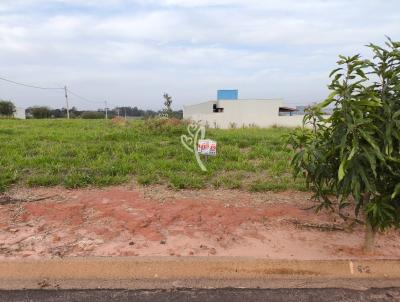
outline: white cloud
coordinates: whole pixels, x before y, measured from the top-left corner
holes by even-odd
[[[287,98],[289,102],[301,102],[321,99],[326,93],[327,74],[333,67],[339,53],[349,54],[366,51],[362,46],[369,42],[383,42],[385,34],[400,39],[399,13],[396,1],[333,1],[312,0],[308,1],[236,0],[115,0],[111,1],[95,0],[12,0],[0,2],[0,62],[3,74],[18,80],[42,84],[68,82],[94,98],[114,98],[129,105],[145,105],[156,108],[159,101],[156,95],[165,91],[172,91],[178,105],[213,97],[216,88],[235,87],[241,89],[243,97],[262,97],[279,96]],[[48,96],[41,91],[29,91],[0,83],[2,97],[12,98],[26,105],[42,102],[54,103],[54,96]],[[141,104],[132,102],[132,87],[139,97]]]

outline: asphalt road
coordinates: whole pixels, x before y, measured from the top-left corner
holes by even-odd
[[[207,289],[197,289],[193,290],[189,289],[165,290],[30,290],[0,291],[0,301],[15,302],[23,302],[27,301],[32,302],[38,301],[43,302],[79,301],[92,302],[107,302],[114,301],[129,302],[133,301],[150,302],[164,302],[168,301],[179,302],[185,302],[190,301],[197,302],[252,302],[264,301],[273,302],[310,302],[333,301],[331,302],[346,301],[368,302],[371,301],[379,302],[386,301],[400,301],[400,288],[387,288],[362,290],[340,289],[330,288],[332,289]]]

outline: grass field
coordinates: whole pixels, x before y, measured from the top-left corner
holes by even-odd
[[[27,186],[49,186],[62,185],[69,188],[89,186],[104,186],[124,183],[134,180],[143,185],[156,184],[165,184],[174,189],[217,187],[255,191],[281,190],[290,189],[305,190],[304,179],[293,180],[289,165],[293,153],[285,148],[282,137],[291,130],[281,128],[261,129],[254,128],[225,130],[217,129],[208,129],[206,137],[218,141],[218,157],[210,158],[206,164],[208,172],[201,172],[193,155],[180,144],[180,135],[187,134],[186,126],[178,123],[166,123],[139,121],[131,122],[125,125],[118,125],[110,121],[98,120],[0,120],[0,190],[5,190],[15,184]]]

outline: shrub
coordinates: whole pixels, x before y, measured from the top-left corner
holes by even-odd
[[[105,114],[103,112],[91,111],[86,111],[82,113],[81,117],[84,119],[105,119]]]
[[[113,117],[112,120],[111,119],[113,125],[118,126],[126,126],[128,123],[126,119],[122,117],[120,117],[116,116],[118,117]]]
[[[12,117],[16,111],[15,105],[10,101],[8,101],[0,100],[0,116]]]
[[[332,81],[329,86],[331,93],[325,101],[307,110],[304,120],[312,128],[295,132],[289,142],[297,152],[292,162],[296,174],[304,174],[309,185],[315,192],[315,197],[320,203],[318,210],[323,207],[331,208],[337,204],[339,211],[350,204],[354,205],[356,217],[360,211],[364,214],[366,225],[365,250],[372,250],[376,231],[394,227],[400,227],[400,79],[400,42],[393,42],[389,39],[386,49],[370,43],[369,47],[373,53],[373,60],[366,60],[357,55],[349,57],[340,56],[339,67],[331,72]],[[334,106],[332,115],[327,118],[322,114],[329,104]]]
[[[41,119],[50,118],[51,116],[51,110],[49,107],[43,106],[35,106],[27,109],[27,111],[31,114],[33,118],[37,119]]]

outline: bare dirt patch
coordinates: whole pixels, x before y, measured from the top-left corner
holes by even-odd
[[[251,193],[235,190],[226,190],[172,191],[160,186],[141,188],[120,186],[103,189],[68,190],[61,188],[50,188],[25,189],[9,192],[10,196],[19,202],[0,204],[0,258],[29,257],[29,258],[87,256],[245,256],[279,259],[339,259],[360,257],[365,258],[398,258],[400,254],[400,232],[392,231],[379,235],[376,253],[372,255],[362,254],[363,228],[357,225],[342,224],[342,220],[337,214],[326,212],[316,215],[311,208],[310,193],[292,191],[276,193]]]

